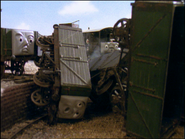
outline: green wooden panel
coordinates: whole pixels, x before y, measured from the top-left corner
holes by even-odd
[[[149,97],[145,95],[142,95],[136,92],[129,93],[129,99],[128,101],[129,105],[127,118],[126,127],[127,131],[131,132],[132,133],[137,134],[139,135],[137,136],[150,138],[155,137],[159,137],[160,133],[159,131],[159,127],[161,115],[160,115],[162,104],[162,100],[155,98]],[[157,110],[156,108],[157,106]]]
[[[88,88],[83,86],[79,87],[81,86],[73,86],[67,85],[69,86],[62,86],[61,89],[61,95],[65,95],[78,96],[87,96],[87,98],[90,94],[91,90],[91,88]]]
[[[126,124],[126,128],[128,133],[147,138],[160,138],[160,132],[163,107],[165,93],[165,89],[167,74],[168,62],[171,38],[173,11],[174,8],[172,3],[141,2],[137,2],[133,4],[132,15],[132,29],[131,60],[129,77],[128,100],[127,113]]]
[[[1,56],[11,56],[12,54],[12,33],[11,29],[9,29],[1,28]]]

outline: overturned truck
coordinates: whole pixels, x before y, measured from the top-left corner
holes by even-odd
[[[87,59],[86,50],[81,29],[73,26],[73,24],[60,24],[58,25],[54,25],[54,33],[50,36],[42,36],[38,38],[36,43],[40,48],[41,46],[42,56],[38,57],[35,61],[36,66],[40,67],[38,71],[34,75],[33,80],[40,88],[35,91],[31,94],[31,98],[34,103],[39,106],[44,106],[49,105],[49,122],[52,123],[55,118],[76,119],[82,118],[86,108],[87,103],[91,90],[91,79],[89,71],[89,67]]]

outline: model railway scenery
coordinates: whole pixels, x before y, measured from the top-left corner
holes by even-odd
[[[115,138],[184,138],[184,6],[184,2],[162,1],[136,1],[131,3],[132,9],[132,18],[124,18],[118,19],[112,27],[106,27],[99,29],[82,31],[76,23],[60,23],[52,25],[53,33],[47,36],[35,31],[21,29],[1,28],[1,139],[21,138]],[[89,128],[95,126],[99,127],[92,130]],[[34,71],[30,71],[30,67],[34,67]],[[108,136],[112,132],[112,136]]]

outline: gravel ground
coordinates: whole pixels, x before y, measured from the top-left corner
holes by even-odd
[[[42,120],[37,123],[33,124],[30,128],[26,129],[23,133],[17,136],[17,139],[60,139],[67,138],[65,139],[74,138],[125,138],[126,134],[126,133],[123,129],[124,121],[124,117],[119,114],[114,113],[110,112],[88,112],[88,108],[84,117],[86,118],[79,120],[59,120],[56,125],[50,126],[47,123],[47,119]],[[25,73],[30,74],[34,73],[38,70],[38,66],[37,68],[32,61],[30,61],[26,63],[25,68]],[[184,138],[184,125],[179,125],[175,131],[176,131],[172,137],[171,138],[179,139],[180,138]],[[17,85],[12,81],[2,81],[1,79],[1,91],[2,93],[2,89],[13,85]],[[18,127],[19,124],[14,125]]]
[[[122,138],[127,134],[122,130],[123,120],[124,122],[123,116],[112,113],[107,113],[107,114],[99,116],[95,116],[87,119],[79,120],[71,121],[73,120],[64,120],[57,123],[56,125],[52,126],[48,126],[46,120],[40,121],[36,124],[33,125],[30,129],[26,130],[23,134],[18,136],[17,139],[26,139],[24,138],[31,139],[60,139],[67,138],[65,139],[74,138]]]
[[[96,113],[87,113],[85,114],[85,118],[81,120],[59,120],[56,125],[50,126],[47,123],[47,119],[44,119],[35,124],[33,124],[30,128],[26,129],[23,133],[17,136],[16,139],[59,139],[86,138],[117,138],[128,138],[130,139],[134,137],[130,137],[126,136],[126,132],[125,132],[123,127],[124,123],[124,118],[122,115],[111,112],[98,112],[100,113],[94,112]],[[174,139],[179,139],[184,138],[184,126],[180,125],[175,131],[171,138]]]

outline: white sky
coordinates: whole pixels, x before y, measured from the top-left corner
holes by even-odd
[[[113,27],[116,22],[117,21],[122,18],[131,18],[131,11],[132,7],[131,4],[135,1],[1,1],[1,28],[24,29],[38,31],[42,35],[51,35],[53,31],[53,25],[63,23],[70,23],[79,20],[78,24],[83,31],[88,29],[89,26],[91,30],[92,29],[97,29],[105,27]]]

